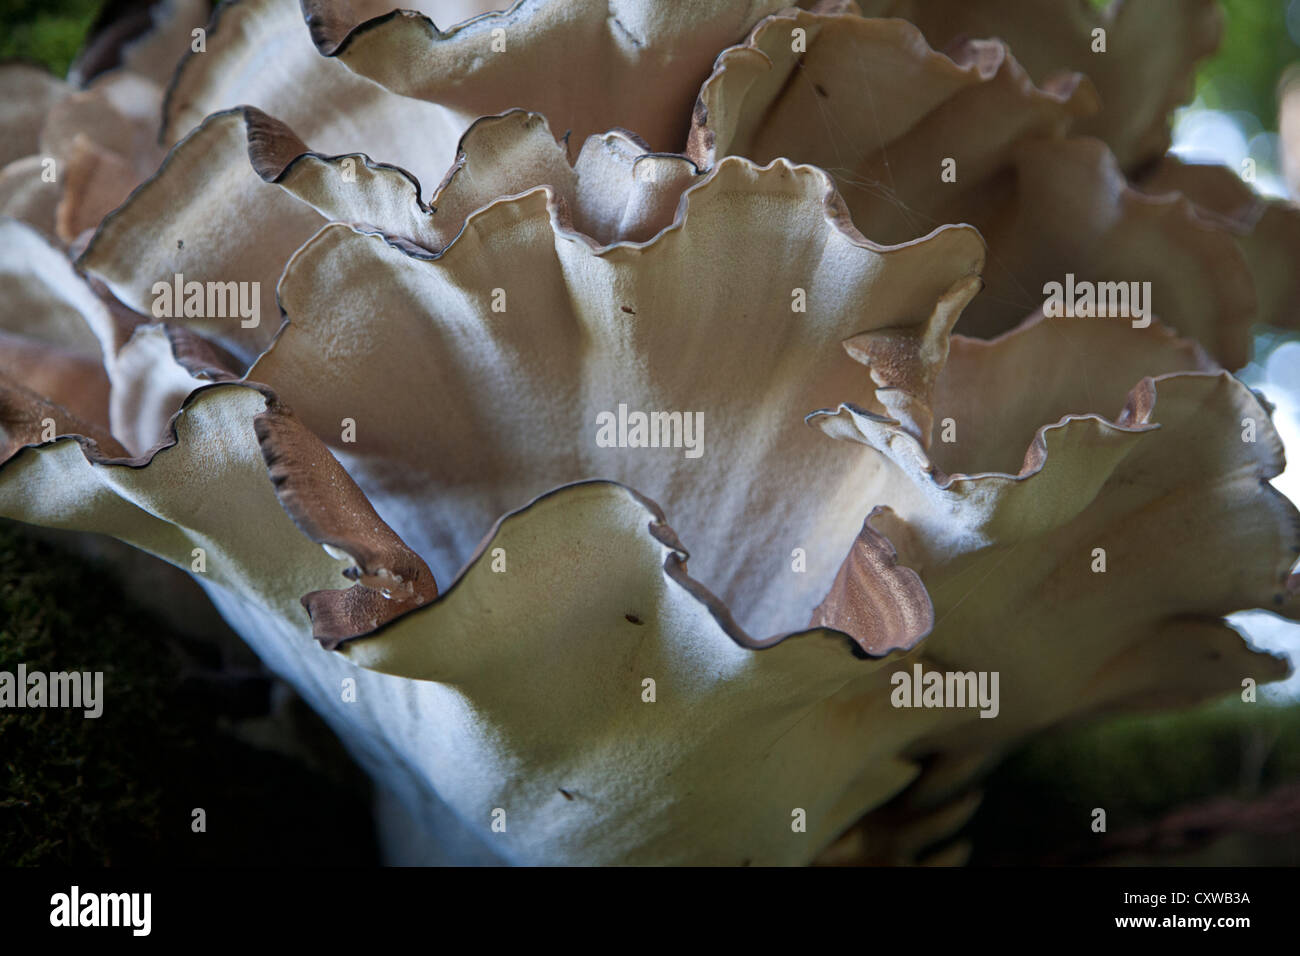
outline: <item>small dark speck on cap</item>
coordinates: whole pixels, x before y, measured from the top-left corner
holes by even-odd
[[[635,625],[642,625],[643,623],[639,617],[633,614],[625,614],[625,619],[629,622]]]

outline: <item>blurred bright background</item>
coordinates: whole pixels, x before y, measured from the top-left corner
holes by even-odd
[[[1220,0],[1228,24],[1221,51],[1198,70],[1195,101],[1175,114],[1172,151],[1186,162],[1220,163],[1240,173],[1253,161],[1254,188],[1262,194],[1286,199],[1278,131],[1278,84],[1288,68],[1300,62],[1300,0]],[[1300,468],[1294,463],[1300,456],[1300,342],[1296,338],[1263,331],[1257,338],[1255,360],[1238,374],[1275,405],[1274,421],[1291,459],[1290,467],[1272,483],[1292,500],[1300,504]],[[1294,672],[1288,681],[1268,686],[1263,695],[1272,700],[1300,701],[1300,626],[1261,611],[1234,615],[1233,620],[1257,647],[1290,656]]]

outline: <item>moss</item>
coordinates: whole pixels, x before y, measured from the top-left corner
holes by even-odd
[[[42,63],[60,76],[65,75],[95,19],[100,4],[95,0],[9,0],[0,9],[0,60],[19,58]]]
[[[985,801],[966,834],[975,842],[974,863],[1030,863],[1080,844],[1096,806],[1106,809],[1108,833],[1148,823],[1170,809],[1223,796],[1249,798],[1300,778],[1300,707],[1245,703],[1232,699],[1188,712],[1118,718],[1044,736],[1011,756],[988,778]]]
[[[161,790],[156,776],[140,772],[141,742],[168,753],[194,745],[193,739],[168,716],[166,696],[178,678],[177,660],[159,636],[159,625],[140,612],[123,607],[115,588],[90,570],[6,527],[0,531],[0,668],[12,672],[19,662],[40,671],[104,671],[105,706],[101,717],[90,721],[79,711],[56,709],[0,711],[0,730],[6,773],[0,791],[0,809],[7,821],[0,833],[0,857],[15,864],[77,860],[110,861],[118,844],[159,839]],[[119,821],[110,835],[103,824],[107,816]]]
[[[0,670],[13,672],[20,661],[31,671],[103,671],[103,715],[89,720],[78,709],[0,709],[0,863],[12,865],[206,864],[223,863],[371,863],[376,859],[366,794],[357,771],[334,775],[314,771],[292,759],[246,745],[228,733],[222,704],[245,705],[232,694],[201,694],[189,673],[193,659],[181,650],[184,641],[147,612],[125,600],[112,575],[49,544],[28,538],[19,526],[5,523],[0,526]],[[207,833],[191,832],[191,811],[200,806],[207,813]]]

